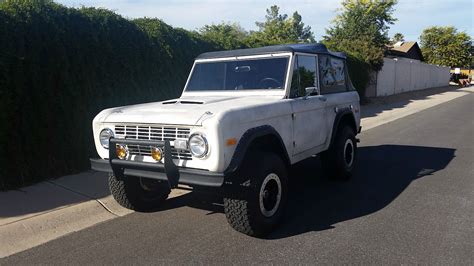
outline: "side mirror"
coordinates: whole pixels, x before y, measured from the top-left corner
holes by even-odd
[[[320,89],[317,87],[308,87],[306,88],[305,89],[306,97],[309,96],[318,95],[322,94],[320,92]]]

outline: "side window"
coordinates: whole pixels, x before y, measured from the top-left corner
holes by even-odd
[[[309,87],[313,87],[317,86],[316,57],[310,56],[297,55],[294,66],[292,79],[290,97],[292,98],[301,97],[305,95],[305,88]]]
[[[346,83],[345,78],[345,65],[343,60],[329,56],[321,55],[319,57],[319,62],[321,93],[323,94],[327,94],[347,91]]]
[[[298,57],[295,57],[294,62],[292,77],[291,81],[290,98],[296,98],[298,97],[299,89],[299,83],[298,64]]]

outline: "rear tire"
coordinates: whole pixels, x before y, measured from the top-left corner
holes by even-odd
[[[236,231],[252,236],[262,237],[272,231],[279,223],[283,214],[287,199],[288,190],[287,183],[287,172],[286,165],[280,157],[273,153],[261,152],[255,152],[246,158],[239,173],[240,182],[232,185],[232,192],[226,195],[224,199],[224,208],[227,219],[229,223]]]
[[[352,172],[355,166],[356,161],[357,149],[357,145],[355,137],[355,133],[353,129],[348,125],[342,125],[339,129],[335,138],[331,146],[327,151],[322,154],[321,158],[323,167],[327,175],[330,179],[337,180],[348,180],[352,176]]]
[[[158,180],[129,176],[124,176],[123,180],[118,180],[113,173],[110,173],[108,181],[109,183],[109,188],[115,200],[122,206],[129,209],[137,211],[149,211],[154,209],[159,206],[159,204],[166,200],[170,192],[169,185],[165,182]]]

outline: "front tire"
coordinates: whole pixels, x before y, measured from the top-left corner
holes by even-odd
[[[338,131],[333,143],[329,149],[325,152],[321,156],[323,168],[330,179],[337,180],[348,180],[352,176],[352,172],[355,166],[356,161],[357,149],[357,143],[355,137],[355,133],[352,127],[348,125],[343,125]]]
[[[109,188],[115,200],[122,206],[128,209],[139,211],[149,211],[154,209],[159,206],[159,204],[166,200],[170,192],[169,185],[165,182],[159,180],[130,176],[124,176],[122,180],[118,180],[114,174],[110,172],[108,181],[109,183]]]
[[[288,190],[287,183],[287,170],[284,161],[276,154],[264,152],[256,152],[246,158],[239,173],[240,183],[231,185],[233,192],[229,193],[224,199],[224,208],[227,219],[229,223],[236,231],[252,236],[262,237],[272,231],[279,223],[283,214],[287,199]]]

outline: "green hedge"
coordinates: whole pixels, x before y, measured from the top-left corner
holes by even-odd
[[[349,75],[354,87],[356,88],[359,94],[361,99],[365,99],[365,89],[369,83],[370,75],[371,68],[369,64],[365,62],[361,59],[349,54],[347,56],[347,62]]]
[[[142,19],[128,20],[108,10],[93,8],[67,8],[48,0],[7,0],[0,3],[0,191],[26,185],[48,178],[81,171],[89,168],[88,158],[95,155],[91,125],[93,117],[101,110],[108,107],[161,100],[179,96],[194,58],[203,52],[219,49],[218,45],[205,40],[197,33],[174,28],[157,19]],[[349,73],[356,88],[362,93],[368,80],[368,65],[349,55]]]
[[[68,8],[50,1],[7,1],[0,3],[0,190],[26,185],[47,178],[76,172],[89,168],[88,158],[95,154],[91,125],[92,118],[101,110],[108,107],[159,100],[179,96],[194,58],[197,54],[215,49],[214,45],[200,39],[198,35],[179,29],[175,29],[157,19],[128,20],[108,10],[92,8]]]

